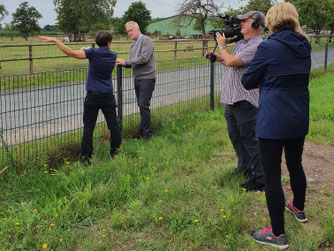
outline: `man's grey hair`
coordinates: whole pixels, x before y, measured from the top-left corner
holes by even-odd
[[[126,23],[125,26],[125,27],[131,24],[133,24],[135,28],[140,28],[138,24],[134,21],[130,21]]]

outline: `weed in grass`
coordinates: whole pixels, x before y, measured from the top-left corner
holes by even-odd
[[[324,237],[326,241],[327,239],[327,247],[333,247],[334,243],[334,215],[330,213],[329,212],[326,216],[323,226],[324,232]]]

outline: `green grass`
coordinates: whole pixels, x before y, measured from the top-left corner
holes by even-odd
[[[334,124],[334,104],[333,100],[334,94],[334,75],[325,75],[321,77],[314,79],[310,82],[310,132],[308,136],[308,139],[318,143],[334,145],[334,130],[330,129]]]
[[[226,124],[223,117],[224,107],[219,105],[214,111],[202,109],[203,105],[192,104],[169,108],[169,112],[155,113],[153,122],[154,136],[150,141],[137,140],[136,138],[125,138],[119,155],[113,161],[108,158],[108,142],[101,140],[97,141],[92,166],[83,166],[77,161],[64,159],[61,165],[51,166],[45,158],[33,164],[26,163],[26,167],[30,171],[18,175],[9,170],[0,176],[0,250],[41,250],[43,244],[47,244],[49,250],[253,250],[271,250],[252,242],[248,231],[270,224],[263,193],[246,193],[237,186],[243,181],[243,177],[232,176],[231,171],[236,164],[235,154],[228,138]],[[311,221],[303,227],[290,215],[286,215],[286,229],[289,236],[290,250],[307,250],[330,249],[334,244],[333,230],[334,202],[326,196],[320,193],[316,200],[307,201],[308,215]],[[328,104],[334,94],[332,86],[334,75],[328,75],[312,81],[310,85],[311,99],[311,125],[308,139],[325,144],[334,144],[333,111],[332,106]],[[317,121],[323,121],[320,127]]]

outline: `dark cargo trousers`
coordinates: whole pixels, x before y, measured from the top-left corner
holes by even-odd
[[[251,170],[253,177],[257,183],[264,184],[263,170],[261,162],[259,149],[258,140],[255,136],[255,128],[257,108],[253,105],[247,101],[241,101],[231,105],[225,105],[225,117],[227,124],[229,137],[231,141],[238,158],[238,167],[247,172]]]

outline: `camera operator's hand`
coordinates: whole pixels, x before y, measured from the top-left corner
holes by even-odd
[[[216,37],[218,45],[219,48],[223,46],[226,46],[226,38],[224,33],[221,35],[218,31],[216,34]]]

